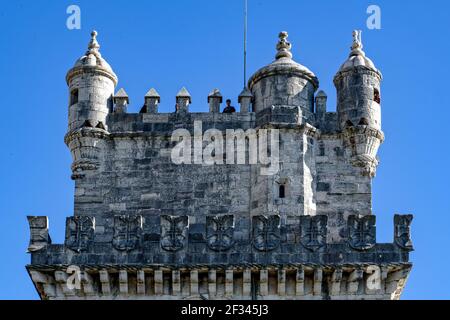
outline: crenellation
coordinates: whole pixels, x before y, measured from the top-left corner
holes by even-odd
[[[176,113],[182,113],[180,114],[187,113],[189,110],[189,104],[192,102],[190,93],[189,93],[185,87],[183,87],[178,93],[176,96]]]
[[[153,88],[152,88],[146,93],[145,98],[145,102],[143,107],[140,112],[141,113],[148,113],[153,114],[158,113],[158,106],[161,101],[161,99],[159,93]]]
[[[208,101],[209,107],[209,112],[214,113],[219,113],[220,111],[220,105],[222,102],[223,98],[219,90],[218,89],[214,89],[208,96],[207,103]]]
[[[129,99],[128,95],[122,87],[114,96],[113,100],[114,102],[114,113],[127,113],[127,107],[129,103]]]

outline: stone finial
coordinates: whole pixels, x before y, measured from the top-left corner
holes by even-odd
[[[362,31],[360,30],[354,30],[352,34],[353,36],[353,43],[351,48],[352,50],[357,49],[363,49],[362,38]]]
[[[350,56],[357,55],[361,55],[365,56],[365,54],[363,50],[362,37],[362,31],[360,30],[354,30],[352,34],[353,38],[353,42],[351,48],[351,52]]]
[[[279,41],[276,47],[277,50],[276,59],[286,58],[291,59],[292,57],[291,49],[292,47],[291,43],[287,40],[289,34],[285,31],[281,31],[279,35]]]
[[[191,102],[191,96],[190,94],[184,86],[178,93],[176,97],[176,112],[180,112],[184,111],[186,112],[188,111],[188,107]]]
[[[115,103],[114,112],[117,113],[126,113],[127,109],[127,105],[129,104],[129,99],[128,95],[122,87],[114,96],[114,105]]]
[[[207,100],[209,104],[209,108],[210,112],[215,113],[219,113],[220,111],[220,104],[222,103],[223,99],[222,95],[218,89],[213,89],[215,90],[211,91],[209,95]]]
[[[149,113],[157,113],[158,111],[158,105],[160,102],[160,96],[158,92],[153,88],[152,88],[146,93],[145,98],[145,104],[146,112]]]
[[[253,98],[253,95],[250,90],[246,87],[245,87],[238,97],[238,102],[240,105],[240,113],[246,113],[251,112],[251,102]]]
[[[94,53],[99,54],[100,45],[99,44],[96,37],[97,37],[98,34],[97,31],[93,30],[91,33],[91,39],[88,46],[88,53]]]

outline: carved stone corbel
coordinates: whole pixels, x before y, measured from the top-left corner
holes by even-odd
[[[347,280],[347,294],[352,295],[356,294],[358,291],[359,286],[359,282],[363,279],[363,274],[364,274],[363,270],[359,269],[356,269],[350,274]]]
[[[331,286],[330,295],[333,296],[339,296],[340,294],[341,288],[341,284],[343,272],[342,269],[338,268],[336,269],[335,269],[332,275],[331,282]]]

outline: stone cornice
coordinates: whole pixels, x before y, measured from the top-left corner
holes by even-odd
[[[67,146],[72,141],[77,138],[87,137],[101,139],[105,139],[109,138],[110,134],[110,133],[105,130],[97,128],[93,128],[85,127],[84,128],[80,128],[67,133],[64,138],[64,142],[65,142]]]
[[[356,264],[327,266],[319,265],[279,265],[257,266],[245,265],[237,267],[232,265],[213,267],[193,266],[189,268],[151,266],[147,268],[143,266],[134,267],[125,265],[105,266],[92,265],[76,266],[40,266],[27,266],[27,270],[42,300],[117,299],[134,299],[153,300],[170,299],[209,300],[248,299],[275,299],[312,300],[332,299],[336,300],[347,299],[387,299],[398,300],[407,280],[412,264],[384,265]],[[259,275],[252,282],[252,275]],[[374,288],[373,283],[378,281],[378,286]],[[224,290],[218,290],[219,285],[223,286]],[[172,280],[166,282],[167,277]]]
[[[262,79],[273,76],[284,75],[296,76],[304,79],[308,81],[313,84],[316,89],[319,87],[319,82],[317,78],[313,73],[306,70],[300,69],[297,64],[293,63],[294,64],[275,64],[275,63],[262,68],[259,70],[250,78],[248,82],[248,86],[251,90],[256,83]]]
[[[377,129],[367,126],[358,125],[358,126],[349,127],[345,128],[341,134],[345,137],[347,137],[355,135],[364,135],[368,137],[371,137],[379,139],[381,143],[385,141],[385,136],[383,132]]]
[[[382,267],[388,267],[393,269],[408,268],[412,268],[413,264],[410,262],[376,263],[362,262],[360,263],[324,264],[312,263],[264,264],[251,263],[233,264],[224,265],[224,264],[182,264],[176,263],[172,264],[168,263],[164,264],[83,264],[77,265],[80,269],[92,272],[98,270],[107,270],[112,272],[125,269],[129,271],[133,271],[144,270],[148,271],[157,270],[163,270],[167,271],[174,270],[181,270],[181,271],[193,269],[202,270],[214,269],[221,270],[233,269],[234,270],[253,269],[257,270],[263,267],[264,268],[269,270],[282,268],[287,269],[293,269],[301,267],[311,270],[315,269],[319,267],[325,270],[332,270],[338,268],[345,270],[348,270],[356,268],[363,268],[375,265]],[[45,272],[52,271],[61,271],[65,270],[72,265],[64,264],[51,265],[45,264],[30,264],[26,266],[27,270],[33,270]]]
[[[316,138],[320,138],[321,134],[321,131],[312,125],[308,123],[303,124],[287,123],[267,123],[259,127],[255,128],[256,130],[261,129],[278,129],[297,130],[304,133],[306,135],[310,137]]]
[[[107,69],[100,66],[78,66],[80,67],[75,67],[69,70],[66,76],[66,81],[67,85],[70,85],[70,82],[74,77],[79,76],[85,73],[93,73],[97,75],[105,76],[113,81],[115,86],[117,85],[118,81],[118,79],[116,75]]]
[[[377,78],[381,81],[383,79],[382,75],[379,71],[375,71],[372,69],[365,66],[358,66],[351,69],[343,71],[339,71],[335,76],[333,80],[333,81],[335,85],[343,78],[348,76],[352,76],[352,75],[357,73],[370,75]]]

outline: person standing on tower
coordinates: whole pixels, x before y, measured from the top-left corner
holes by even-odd
[[[227,100],[226,101],[226,106],[223,111],[223,113],[235,113],[236,111],[236,109],[232,106],[231,105],[231,100],[229,99]]]

